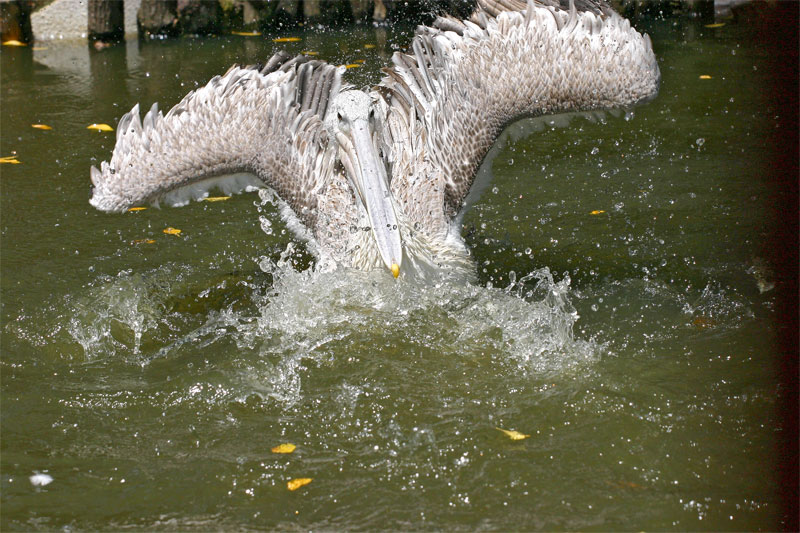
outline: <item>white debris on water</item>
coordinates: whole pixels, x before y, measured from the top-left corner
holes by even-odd
[[[36,472],[28,478],[34,487],[43,487],[49,484],[53,481],[53,477],[45,473]]]

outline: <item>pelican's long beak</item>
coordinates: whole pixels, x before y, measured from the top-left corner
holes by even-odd
[[[350,170],[358,194],[367,211],[379,251],[383,261],[396,279],[399,275],[402,258],[402,245],[396,216],[384,164],[379,158],[372,141],[369,127],[366,120],[360,119],[353,122],[351,129],[351,136],[356,157]]]

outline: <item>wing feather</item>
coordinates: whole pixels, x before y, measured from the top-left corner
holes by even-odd
[[[121,118],[117,130],[117,140],[110,161],[90,170],[94,190],[90,203],[102,211],[122,211],[134,205],[180,198],[179,190],[187,189],[193,195],[204,196],[209,185],[216,185],[221,176],[235,175],[233,185],[244,186],[262,183],[273,188],[307,226],[314,225],[316,194],[333,172],[333,154],[326,150],[328,140],[323,125],[323,119],[333,95],[340,90],[342,70],[320,61],[278,53],[265,64],[246,67],[234,66],[223,75],[212,78],[206,86],[190,93],[164,115],[155,103],[141,121],[138,104]],[[254,174],[258,179],[246,179],[237,173]]]
[[[396,52],[378,90],[387,104],[392,141],[386,149],[390,161],[404,161],[408,172],[423,170],[431,181],[430,205],[418,207],[419,212],[431,217],[437,193],[443,198],[438,208],[446,221],[458,214],[480,164],[505,125],[521,117],[573,111],[629,106],[654,96],[658,90],[660,75],[649,39],[634,30],[602,0],[479,0],[479,9],[467,20],[460,21],[450,16],[437,19],[431,27],[420,26],[411,47],[411,55]],[[406,179],[396,172],[391,186],[398,198],[410,200],[414,188],[419,191],[418,178]],[[415,164],[400,152],[407,150],[411,139],[421,136],[426,140]],[[399,125],[407,129],[405,135],[396,132]],[[412,109],[417,111],[415,119],[410,117]]]

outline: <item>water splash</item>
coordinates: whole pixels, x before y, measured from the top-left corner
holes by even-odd
[[[556,280],[547,268],[528,273],[503,288],[481,287],[443,278],[432,283],[398,282],[382,271],[366,273],[342,268],[296,270],[293,265],[294,247],[291,243],[276,262],[262,257],[258,263],[272,281],[247,282],[205,277],[195,267],[166,265],[145,273],[122,272],[114,277],[100,277],[80,295],[69,295],[57,311],[70,317],[65,328],[70,342],[78,344],[85,360],[116,359],[146,367],[156,361],[187,361],[190,376],[192,361],[215,359],[224,369],[224,386],[241,400],[253,395],[291,407],[305,398],[304,382],[322,367],[335,374],[353,364],[365,365],[366,375],[388,365],[414,365],[422,359],[443,358],[474,364],[496,364],[502,373],[537,376],[564,372],[598,358],[597,347],[590,341],[576,340],[572,330],[579,317],[570,300],[570,278]],[[225,295],[214,304],[202,304],[215,290]]]

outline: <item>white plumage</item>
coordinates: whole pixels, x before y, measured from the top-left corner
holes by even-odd
[[[267,186],[273,189],[306,228],[321,259],[361,269],[384,266],[417,275],[443,268],[469,272],[473,269],[456,223],[481,161],[507,124],[524,116],[631,106],[656,96],[660,75],[649,38],[641,35],[601,0],[580,0],[564,9],[547,1],[482,0],[469,21],[442,16],[430,27],[419,27],[408,54],[395,53],[382,81],[367,94],[342,85],[343,70],[320,61],[278,53],[265,66],[235,67],[190,94],[164,116],[155,104],[140,122],[138,105],[121,119],[111,161],[91,170],[94,192],[90,203],[103,211],[121,211],[144,202],[181,205],[217,186],[227,193]]]

